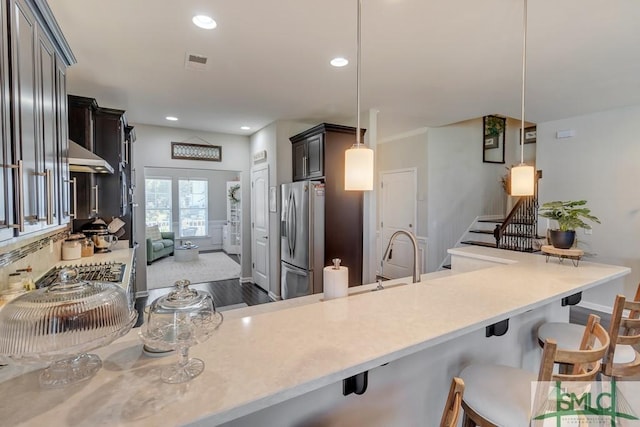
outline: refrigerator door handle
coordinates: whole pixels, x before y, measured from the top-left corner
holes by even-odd
[[[291,248],[292,246],[292,252],[295,254],[297,235],[297,210],[296,201],[294,196],[292,192],[292,198],[291,202],[292,206],[292,222],[293,230],[292,243]]]
[[[290,192],[289,195],[287,207],[287,215],[286,219],[287,225],[287,239],[289,254],[292,259],[293,257],[292,244],[291,237],[292,233],[291,226],[291,210],[292,206],[291,204],[292,196],[292,192]]]

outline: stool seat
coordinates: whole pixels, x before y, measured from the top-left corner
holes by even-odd
[[[508,366],[485,364],[473,364],[464,368],[459,377],[466,383],[462,404],[464,412],[463,427],[477,426],[522,427],[529,426],[532,415],[532,401],[536,406],[536,412],[541,411],[538,415],[545,415],[550,412],[549,401],[550,396],[547,382],[594,381],[598,375],[610,342],[607,332],[600,324],[600,318],[593,314],[589,316],[581,343],[585,343],[580,350],[560,350],[554,340],[547,340],[544,344],[542,358],[538,374]],[[574,365],[572,372],[567,374],[555,373],[555,366],[562,364]],[[556,411],[554,406],[551,412]]]
[[[570,323],[554,322],[549,322],[541,325],[538,330],[538,340],[542,343],[549,339],[555,340],[559,349],[564,349],[575,350],[579,349],[582,337],[585,331],[585,326]],[[617,364],[621,364],[630,363],[634,361],[636,357],[636,352],[632,346],[619,344],[615,346],[613,362]]]
[[[537,375],[533,373],[519,369],[501,365],[475,364],[467,367],[461,372],[460,377],[465,383],[464,401],[467,406],[487,420],[494,424],[501,426],[528,426],[531,415],[531,385],[533,381],[537,381]]]

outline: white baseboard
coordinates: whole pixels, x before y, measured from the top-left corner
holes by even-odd
[[[242,277],[239,279],[241,283],[253,283],[253,281],[252,277]]]
[[[273,301],[278,301],[282,299],[281,297],[277,295],[270,291],[269,290],[268,295]]]

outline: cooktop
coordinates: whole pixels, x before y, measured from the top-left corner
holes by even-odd
[[[122,282],[126,265],[118,262],[110,262],[108,263],[99,263],[80,265],[68,265],[52,268],[36,282],[36,287],[39,288],[45,287],[51,285],[58,277],[60,271],[65,268],[74,268],[78,270],[78,276],[80,279],[87,280],[109,282],[113,282],[115,283]]]

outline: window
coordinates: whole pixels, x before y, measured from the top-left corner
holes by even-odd
[[[208,180],[199,180],[179,179],[179,233],[180,237],[205,237],[208,233]]]
[[[146,213],[145,218],[146,226],[158,225],[160,231],[168,232],[172,230],[172,208],[171,179],[163,178],[147,178],[145,181],[145,199]]]

